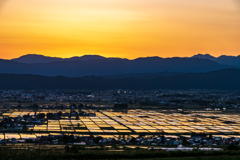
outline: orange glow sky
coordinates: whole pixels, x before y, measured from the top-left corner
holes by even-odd
[[[131,59],[139,57],[156,56],[164,57],[185,56],[191,56],[200,53],[208,53],[215,56],[226,55],[240,55],[240,6],[236,0],[150,0],[0,0],[0,58],[6,59],[15,58],[27,54],[40,54],[48,56],[63,57],[81,56],[87,54],[96,54],[108,57],[122,57]]]

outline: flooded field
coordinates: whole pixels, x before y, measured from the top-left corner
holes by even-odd
[[[76,112],[78,111],[68,109],[60,110],[53,110],[42,109],[34,112],[30,110],[24,109],[20,111],[16,109],[10,109],[10,110],[2,114],[1,119],[11,117],[23,121],[22,116],[27,115],[33,116],[42,113],[46,115],[49,113],[57,114],[61,110],[62,114],[61,119],[47,119],[47,116],[38,123],[28,122],[28,119],[24,120],[27,127],[24,131],[20,129],[8,129],[0,128],[4,133],[0,134],[0,139],[9,138],[7,139],[13,138],[20,139],[35,138],[40,136],[55,135],[59,135],[63,133],[79,135],[81,136],[93,134],[94,135],[110,135],[114,136],[121,135],[130,135],[132,136],[141,134],[145,134],[149,135],[154,134],[160,134],[164,133],[165,135],[169,134],[174,135],[189,135],[193,133],[201,133],[217,135],[239,135],[240,131],[240,115],[236,114],[215,114],[206,112],[194,113],[174,113],[155,110],[129,110],[126,112],[116,112],[109,110],[82,110],[87,113],[90,112],[95,114],[97,116],[64,116],[65,113]]]

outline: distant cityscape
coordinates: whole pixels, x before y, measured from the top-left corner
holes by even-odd
[[[136,106],[164,106],[193,107],[209,107],[225,109],[240,109],[240,92],[236,91],[232,92],[224,91],[200,90],[191,90],[187,91],[175,90],[152,90],[148,91],[144,90],[125,90],[119,89],[117,90],[105,90],[101,91],[85,90],[78,91],[60,90],[49,91],[25,90],[4,90],[0,91],[0,102],[5,103],[9,102],[26,103],[31,103],[52,102],[69,102],[69,104],[76,102],[87,102],[103,104],[105,103],[112,104],[110,107],[113,107],[113,103],[125,102],[123,103],[133,104]]]
[[[151,90],[147,91],[139,90],[106,90],[102,91],[84,90],[73,91],[67,90],[40,91],[34,90],[4,90],[0,91],[0,102],[2,105],[0,118],[1,138],[0,144],[15,143],[55,144],[84,145],[96,145],[103,144],[107,145],[118,144],[124,145],[128,144],[149,145],[185,145],[189,146],[204,145],[220,145],[239,144],[240,140],[240,117],[237,113],[240,108],[240,92],[213,91],[205,90],[191,90],[187,91],[175,90]]]

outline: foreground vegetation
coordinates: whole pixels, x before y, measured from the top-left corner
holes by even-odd
[[[180,151],[172,151],[168,152],[161,150],[149,150],[137,148],[135,149],[124,148],[126,147],[120,148],[114,146],[110,148],[102,147],[91,149],[80,146],[73,146],[71,147],[67,146],[62,149],[45,149],[40,146],[36,149],[31,149],[27,148],[23,149],[12,149],[1,147],[0,150],[0,160],[6,160],[10,159],[19,160],[50,160],[54,159],[61,160],[72,159],[70,160],[91,159],[133,159],[140,159],[147,160],[151,159],[158,160],[158,159],[165,160],[193,160],[197,159],[216,160],[214,159],[221,160],[234,160],[240,158],[240,151],[238,147],[233,147],[227,148],[223,151],[190,151],[186,152]]]
[[[156,158],[150,159],[152,158],[148,159],[134,159],[137,160],[200,160],[198,159],[207,160],[239,160],[240,158],[240,156],[211,156],[207,157],[199,157],[201,158],[197,157],[182,157],[176,158],[178,157],[170,158]],[[129,159],[124,159],[127,160],[131,160]]]

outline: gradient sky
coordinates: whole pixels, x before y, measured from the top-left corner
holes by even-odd
[[[61,57],[66,57],[79,56],[87,54],[96,54],[108,57],[123,57],[132,59],[137,57],[158,56],[162,57],[189,56],[200,53],[208,53],[215,56],[226,55],[240,55],[240,5],[238,0],[134,0],[0,0],[0,58],[8,59],[17,57],[27,54],[40,54],[48,56]]]

